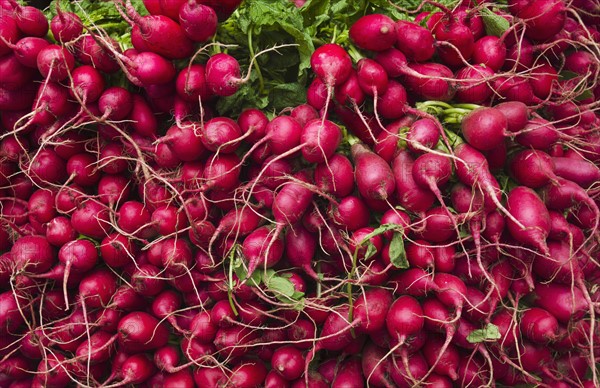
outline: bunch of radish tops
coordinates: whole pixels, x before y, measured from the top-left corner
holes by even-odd
[[[0,387],[366,387],[469,387],[492,386],[598,387],[600,356],[600,9],[596,0],[517,0],[444,4],[426,1],[410,10],[388,1],[163,0],[86,2],[55,2],[45,12],[14,0],[0,0]],[[264,39],[284,25],[293,40]],[[100,7],[115,18],[110,24],[84,7]],[[346,26],[335,24],[349,8],[357,12]],[[282,9],[282,17],[259,25],[258,19]],[[233,42],[226,39],[237,34],[235,25],[249,34]],[[303,100],[282,108],[296,94]]]

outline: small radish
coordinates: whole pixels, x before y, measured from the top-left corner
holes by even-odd
[[[360,17],[350,28],[349,33],[350,38],[356,46],[365,50],[374,51],[382,51],[391,48],[396,42],[396,26],[393,20],[388,16],[381,14],[371,14]]]

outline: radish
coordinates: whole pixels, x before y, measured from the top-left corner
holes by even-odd
[[[65,80],[67,78],[74,68],[75,62],[73,55],[69,51],[62,47],[57,45],[48,45],[40,50],[37,56],[37,67],[40,73],[43,76],[48,79],[56,82]]]
[[[77,14],[70,12],[65,12],[60,9],[60,5],[57,3],[56,7],[57,15],[53,17],[50,23],[50,29],[54,38],[61,43],[70,42],[77,38],[83,32],[83,23]]]
[[[451,67],[458,67],[462,65],[471,58],[473,52],[474,42],[474,37],[469,27],[453,17],[454,16],[447,15],[439,21],[433,30],[433,34],[438,42],[443,43],[438,49],[438,53],[442,62]],[[455,47],[447,47],[447,45],[452,45]]]
[[[479,108],[471,112],[464,117],[461,122],[461,127],[465,140],[476,149],[483,151],[491,150],[499,146],[503,142],[505,134],[507,130],[507,121],[505,116],[499,111],[493,108]]]
[[[435,52],[434,39],[431,31],[421,26],[416,23],[404,20],[396,20],[396,36],[397,40],[395,46],[406,55],[408,59],[418,62],[423,62],[431,59]]]
[[[40,9],[29,5],[23,6],[17,4],[15,10],[15,19],[20,30],[26,35],[41,38],[45,37],[48,32],[49,25],[45,15]]]
[[[269,268],[277,264],[282,257],[284,250],[283,242],[274,231],[264,225],[248,235],[244,240],[242,247],[242,252],[248,263],[248,277],[260,266]]]
[[[394,174],[388,163],[387,163],[376,154],[371,151],[364,145],[357,143],[352,146],[351,150],[355,165],[355,180],[359,191],[363,197],[377,200],[381,199],[386,200],[392,195],[395,190],[395,183]]]
[[[538,249],[544,254],[548,254],[548,248],[546,242],[550,229],[550,216],[546,207],[538,195],[531,189],[523,186],[519,186],[510,191],[507,202],[507,209],[516,220],[524,226],[524,228],[519,226],[512,218],[507,219],[507,228],[511,235],[516,241],[529,245]]]
[[[17,25],[16,21],[13,15],[3,13],[0,19],[0,35],[3,39],[0,40],[0,56],[3,56],[11,52],[11,48],[6,42],[15,44],[21,38],[22,34]]]
[[[398,345],[403,345],[407,338],[416,334],[422,330],[424,323],[422,307],[416,299],[407,295],[403,295],[396,299],[389,307],[385,321],[386,323],[388,332],[393,338],[398,340]]]
[[[206,81],[211,92],[216,95],[226,97],[234,94],[238,89],[240,84],[246,81],[241,76],[240,66],[237,60],[233,57],[224,53],[219,53],[210,57],[206,64]]]
[[[132,42],[136,41],[143,42],[145,47],[140,47],[139,52],[150,51],[170,59],[182,59],[190,56],[193,52],[193,42],[186,35],[183,29],[178,23],[166,16],[162,15],[154,15],[140,16],[129,0],[127,0],[125,7],[127,15],[131,18],[130,23],[132,26]],[[122,0],[117,4],[120,10],[123,5]]]
[[[431,191],[416,184],[413,177],[412,170],[414,165],[414,161],[408,151],[400,151],[394,159],[392,166],[396,184],[396,194],[400,204],[408,210],[416,212],[424,212],[432,206],[435,200],[435,195]]]
[[[303,373],[304,359],[302,352],[294,346],[289,345],[277,348],[273,353],[271,360],[271,364],[275,371],[277,371],[285,380],[290,381],[300,378]]]
[[[350,38],[356,46],[365,50],[374,51],[383,51],[392,47],[396,42],[396,26],[391,18],[382,14],[370,14],[361,17],[350,26],[349,34]]]
[[[510,171],[517,181],[527,187],[535,189],[542,187],[555,179],[556,176],[554,172],[555,166],[553,159],[549,155],[542,151],[532,150],[524,150],[514,156],[510,163]]]
[[[186,1],[184,0],[178,11],[178,21],[187,37],[196,42],[204,42],[213,37],[216,32],[218,23],[216,12],[209,6],[199,3],[196,1]]]
[[[505,43],[499,38],[495,36],[488,35],[480,38],[474,42],[472,58],[474,63],[484,65],[488,67],[495,72],[499,71],[504,66],[507,51]]]

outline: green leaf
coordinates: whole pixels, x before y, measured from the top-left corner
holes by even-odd
[[[377,253],[377,249],[373,243],[369,241],[367,247],[364,258],[366,260],[372,257]]]
[[[391,263],[397,268],[407,269],[410,266],[407,259],[406,254],[403,237],[401,233],[396,232],[393,236],[390,245],[389,254]]]
[[[266,285],[268,289],[274,292],[285,296],[291,298],[293,297],[296,291],[294,286],[292,282],[284,277],[278,276],[274,276],[268,279],[268,283]]]
[[[589,89],[585,89],[587,90],[584,90],[579,94],[575,97],[575,101],[581,101],[594,97],[594,96],[593,92]]]
[[[277,85],[271,88],[269,98],[272,103],[274,109],[278,111],[288,107],[293,107],[302,104],[306,102],[306,90],[303,85],[296,83],[286,83]]]
[[[575,72],[567,70],[563,70],[559,75],[559,79],[563,81],[573,79],[579,77],[579,74]]]
[[[482,8],[480,12],[481,14],[487,35],[491,35],[499,37],[510,27],[509,21],[504,18],[488,8]]]
[[[467,341],[471,343],[477,343],[493,341],[497,340],[501,338],[501,333],[500,335],[499,329],[496,325],[489,323],[481,329],[477,329],[470,333],[467,337]]]

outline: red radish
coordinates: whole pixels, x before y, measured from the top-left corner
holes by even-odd
[[[226,192],[235,188],[239,183],[239,176],[241,172],[241,169],[239,157],[235,154],[215,154],[207,160],[205,166],[203,173],[204,184],[199,188],[203,191],[209,190],[222,191]]]
[[[304,357],[301,351],[293,346],[289,345],[280,347],[275,350],[271,359],[271,365],[285,380],[290,381],[300,378],[303,372],[304,362]]]
[[[423,349],[423,353],[429,365],[432,365],[432,370],[436,373],[448,377],[453,380],[457,380],[458,376],[458,367],[460,359],[460,355],[456,347],[452,344],[445,349],[442,353],[439,353],[444,345],[443,339],[438,336],[430,336],[428,339]]]
[[[549,155],[542,151],[534,150],[524,150],[514,156],[510,163],[510,169],[511,173],[520,184],[535,189],[542,187],[557,177],[554,172],[555,166],[553,160]]]
[[[576,183],[584,188],[588,188],[596,182],[600,181],[600,168],[593,163],[584,159],[576,159],[568,157],[552,157],[552,163],[554,167],[553,171],[556,175]]]
[[[337,153],[329,158],[326,162],[319,163],[315,168],[314,173],[314,179],[317,187],[325,192],[330,193],[340,198],[348,196],[354,190],[354,180],[352,179],[353,167],[348,158],[341,154]]]
[[[302,147],[302,155],[307,162],[312,163],[319,163],[324,162],[330,158],[335,152],[342,139],[342,134],[340,128],[335,124],[328,120],[315,119],[309,122],[304,126],[300,140]]]
[[[363,381],[365,377],[363,376],[362,372],[361,361],[359,357],[355,356],[347,359],[343,361],[332,383],[331,387],[339,388],[344,387],[351,386],[359,381]]]
[[[24,236],[17,239],[10,250],[10,255],[17,268],[33,273],[43,273],[50,269],[54,264],[56,257],[56,253],[45,237],[39,236]]]
[[[245,238],[242,247],[242,252],[244,256],[248,261],[248,274],[250,275],[258,268],[264,266],[267,268],[271,267],[278,263],[282,256],[284,249],[283,242],[274,231],[266,226],[264,226],[257,229]]]
[[[551,342],[557,339],[558,331],[558,322],[555,317],[545,310],[537,307],[533,307],[524,311],[521,317],[520,324],[520,331],[530,340],[536,343],[544,344],[548,342]]]
[[[431,31],[413,22],[404,20],[396,20],[396,34],[397,40],[395,46],[406,55],[408,59],[418,62],[429,61],[435,52],[434,39]]]
[[[438,53],[442,62],[451,67],[457,67],[461,66],[470,59],[473,52],[474,41],[474,37],[469,27],[452,16],[448,16],[442,19],[433,30],[434,35],[437,41],[449,44],[442,44],[438,49]],[[455,47],[448,47],[450,43]]]
[[[76,42],[76,49],[75,54],[78,61],[85,65],[92,66],[100,71],[107,73],[114,73],[121,69],[120,65],[115,58],[115,56],[119,56],[121,50],[117,42],[109,38],[105,40],[101,40],[93,35],[87,34],[78,38]]]
[[[316,279],[318,277],[313,268],[313,258],[314,258],[317,246],[317,239],[315,235],[307,230],[301,225],[296,225],[289,229],[285,237],[285,255],[290,264],[294,266],[299,267],[305,271],[310,276]]]
[[[128,357],[122,364],[121,369],[122,380],[117,383],[124,385],[131,384],[141,384],[150,379],[155,372],[156,368],[152,360],[145,353],[138,353]]]
[[[371,51],[383,51],[393,46],[396,42],[396,27],[393,20],[388,16],[381,14],[370,14],[361,17],[350,27],[349,34],[351,40],[360,48]]]
[[[238,61],[233,57],[224,53],[219,53],[210,57],[206,64],[206,80],[209,88],[212,93],[218,96],[229,96],[235,93],[238,89],[240,84],[244,82],[244,80],[241,76],[241,70]]]
[[[243,361],[232,370],[230,375],[220,381],[216,386],[227,385],[238,388],[252,388],[261,385],[264,381],[267,374],[267,369],[261,361]]]
[[[201,64],[194,64],[182,69],[178,74],[176,81],[176,88],[178,95],[186,101],[194,102],[203,101],[207,101],[211,95],[206,81],[205,70],[205,66]]]
[[[485,102],[492,96],[493,92],[490,86],[490,78],[495,75],[494,71],[487,67],[480,65],[476,65],[471,67],[464,67],[457,71],[456,75],[457,83],[457,89],[455,97],[457,100],[463,103],[467,103],[480,104]]]
[[[331,44],[326,44],[316,49],[311,56],[311,68],[326,86],[330,88],[342,84],[351,75],[352,65],[351,59],[347,52],[339,45],[329,43]]]
[[[58,41],[63,43],[72,41],[78,37],[83,31],[83,23],[77,14],[70,12],[65,12],[60,9],[58,4],[57,7],[57,15],[53,17],[50,23],[50,29],[54,38]]]
[[[57,45],[48,45],[40,50],[37,57],[37,67],[42,76],[56,82],[66,79],[74,68],[74,57],[69,51],[62,47]]]
[[[84,239],[69,242],[61,247],[58,253],[59,261],[65,266],[63,283],[64,289],[65,304],[68,305],[67,281],[69,277],[71,269],[72,268],[76,271],[84,273],[94,268],[98,260],[98,254],[95,245],[91,241]]]
[[[146,351],[160,348],[166,345],[168,338],[168,331],[166,327],[150,314],[138,311],[130,313],[125,316],[120,320],[118,328],[118,340],[120,346],[125,347],[131,351]]]
[[[3,56],[11,52],[11,48],[5,42],[11,43],[15,43],[21,38],[22,34],[18,27],[13,15],[5,14],[3,13],[0,19],[0,35],[3,39],[0,42],[0,56]]]
[[[513,217],[525,227],[523,228],[516,224],[511,218],[507,219],[507,226],[511,236],[517,241],[529,245],[538,249],[545,254],[549,251],[546,242],[550,229],[550,217],[546,207],[538,195],[532,189],[522,186],[512,189],[509,193],[507,203],[507,208]]]
[[[16,22],[18,27],[26,36],[45,37],[49,29],[49,24],[43,12],[39,9],[33,6],[23,6],[17,5],[15,12]]]
[[[418,63],[410,64],[409,68],[413,70],[417,74],[407,74],[406,79],[406,85],[422,99],[429,100],[450,101],[454,95],[455,91],[451,83],[446,79],[453,79],[454,75],[449,68],[441,64],[431,62],[422,64]]]
[[[79,291],[79,296],[87,308],[97,308],[108,305],[109,302],[117,290],[117,285],[116,276],[108,269],[100,267],[89,272],[87,272],[85,277],[80,282],[78,287]]]
[[[423,328],[424,321],[423,316],[423,311],[418,301],[414,298],[407,295],[403,295],[396,299],[389,307],[386,318],[387,330],[392,337],[398,339],[398,343],[402,344],[406,341],[408,337],[415,335]]]
[[[199,3],[196,1],[186,1],[184,0],[182,5],[178,9],[178,21],[187,37],[196,42],[204,42],[210,39],[216,33],[218,22],[216,12],[209,6]]]
[[[342,198],[337,205],[332,205],[331,215],[334,222],[347,231],[352,232],[360,228],[368,226],[370,215],[369,208],[361,198],[352,195]]]
[[[217,117],[210,120],[203,125],[200,130],[199,136],[203,144],[207,150],[226,154],[235,152],[239,145],[240,144],[238,139],[242,136],[242,132],[239,126],[234,120],[224,117]]]
[[[435,200],[435,196],[430,190],[420,187],[414,180],[412,172],[414,161],[408,151],[400,151],[394,159],[392,164],[396,185],[396,195],[401,205],[408,210],[416,212],[424,212],[432,206]]]
[[[387,163],[376,154],[371,151],[364,145],[357,143],[352,146],[351,150],[355,165],[355,180],[359,191],[363,197],[373,199],[380,199],[384,200],[389,198],[395,190],[395,183],[394,174],[388,163]]]
[[[163,56],[169,59],[182,59],[190,56],[193,52],[193,43],[186,35],[183,29],[178,23],[166,16],[162,15],[154,15],[140,16],[128,0],[126,6],[126,12],[131,19],[133,24],[132,33],[132,41],[141,41],[147,49],[139,51],[150,51]]]
[[[408,98],[407,93],[403,85],[396,81],[392,80],[388,80],[387,85],[387,90],[378,96],[377,105],[377,112],[383,117],[389,119],[398,119],[404,116]]]
[[[478,150],[485,151],[493,149],[499,146],[503,142],[505,134],[507,130],[507,121],[505,116],[499,111],[494,108],[478,108],[467,115],[462,119],[461,128],[466,141]]]
[[[516,141],[523,146],[543,150],[550,148],[555,143],[559,140],[559,133],[552,123],[542,118],[532,118],[517,136]]]
[[[472,59],[475,64],[485,65],[496,72],[502,68],[504,64],[506,56],[506,47],[503,41],[501,41],[497,36],[488,35],[479,39],[474,43]]]

